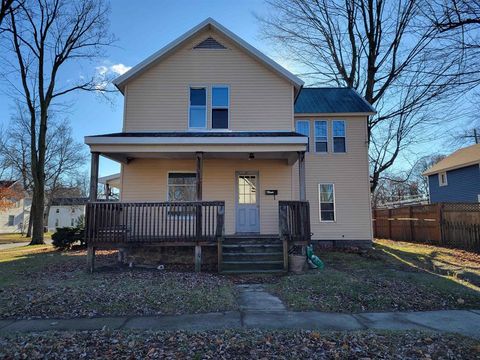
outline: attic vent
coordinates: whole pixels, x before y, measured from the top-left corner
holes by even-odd
[[[195,46],[194,49],[226,49],[226,47],[221,44],[211,37],[208,37],[208,38],[204,40]]]

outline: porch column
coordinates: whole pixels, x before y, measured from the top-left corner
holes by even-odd
[[[299,166],[299,193],[300,201],[306,201],[306,189],[305,168],[305,152],[301,151],[303,152],[298,152]]]
[[[196,155],[196,183],[197,201],[202,201],[202,191],[203,171],[203,152],[197,152]]]
[[[91,169],[90,180],[89,201],[91,202],[96,201],[98,196],[98,184],[99,162],[99,152],[91,152]],[[93,245],[87,243],[87,268],[90,273],[93,273],[94,269],[95,255],[95,249]]]
[[[195,246],[195,271],[200,273],[201,269],[202,256],[201,245],[198,244],[198,240],[202,234],[202,207],[199,205],[197,205],[196,210],[196,225],[197,243]],[[197,152],[196,155],[196,201],[202,201],[202,193],[203,171],[203,152]]]
[[[91,167],[90,182],[89,201],[96,201],[98,196],[98,184],[99,162],[99,153],[97,152],[92,152],[91,155]]]

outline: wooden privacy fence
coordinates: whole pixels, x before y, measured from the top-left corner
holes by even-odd
[[[374,237],[379,238],[385,238],[394,240],[434,244],[453,247],[470,250],[480,251],[480,204],[456,203],[441,203],[437,204],[400,207],[389,209],[373,209],[373,223]]]

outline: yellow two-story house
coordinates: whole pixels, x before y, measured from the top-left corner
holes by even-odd
[[[201,264],[212,260],[222,271],[284,271],[288,269],[288,251],[318,241],[320,245],[369,247],[372,239],[367,146],[367,119],[375,110],[351,88],[307,88],[303,81],[212,19],[207,19],[115,80],[114,84],[124,96],[123,132],[85,137],[92,154],[91,188],[90,201],[87,207],[87,237],[90,266],[93,270],[94,248],[111,247],[119,248],[127,255],[140,252],[160,255],[158,262],[165,262],[165,253],[156,249],[169,247],[190,249],[198,271]],[[121,195],[119,202],[97,202],[97,192],[99,155],[121,163],[120,183]]]

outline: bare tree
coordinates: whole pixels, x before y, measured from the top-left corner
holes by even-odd
[[[13,7],[14,0],[0,0],[0,26],[1,26],[4,19],[5,18],[8,16]]]
[[[81,175],[81,170],[86,161],[86,156],[83,145],[73,139],[71,128],[66,120],[58,121],[51,114],[49,127],[46,136],[45,173],[46,215],[49,209],[52,199],[58,196],[69,196],[73,194],[81,195],[77,185],[77,180]],[[33,185],[30,156],[29,155],[31,138],[28,111],[19,106],[15,115],[12,119],[11,125],[6,134],[0,141],[0,151],[3,155],[5,163],[15,178],[21,180],[24,191],[31,194],[33,190]],[[31,235],[32,222],[30,221],[27,232],[27,236]]]
[[[52,106],[58,103],[63,96],[77,90],[99,91],[95,76],[87,77],[79,77],[78,82],[73,83],[62,80],[61,72],[68,64],[74,62],[78,66],[82,60],[93,60],[101,56],[104,48],[112,43],[113,39],[108,30],[108,6],[104,0],[79,0],[74,2],[66,0],[33,0],[20,4],[16,12],[11,14],[4,30],[11,36],[8,48],[15,60],[14,68],[17,79],[12,76],[8,78],[11,86],[21,95],[23,104],[28,108],[30,124],[30,159],[33,187],[33,202],[32,211],[33,223],[32,244],[42,244],[44,223],[43,216],[45,199],[47,132],[49,121],[48,117]],[[17,78],[21,79],[18,86]]]
[[[429,13],[432,15],[433,22],[438,29],[443,32],[447,32],[470,26],[474,26],[476,27],[480,26],[480,0],[450,0],[436,1],[434,0],[430,2],[432,12]]]
[[[368,119],[368,135],[371,175],[371,191],[375,190],[382,175],[392,167],[401,152],[413,143],[421,140],[429,126],[441,120],[442,111],[452,99],[467,87],[465,59],[459,54],[450,51],[448,45],[451,39],[441,37],[439,30],[426,15],[425,2],[409,0],[267,0],[273,9],[270,15],[260,18],[265,36],[279,45],[281,49],[303,66],[304,72],[312,84],[322,84],[353,87],[379,112]]]

